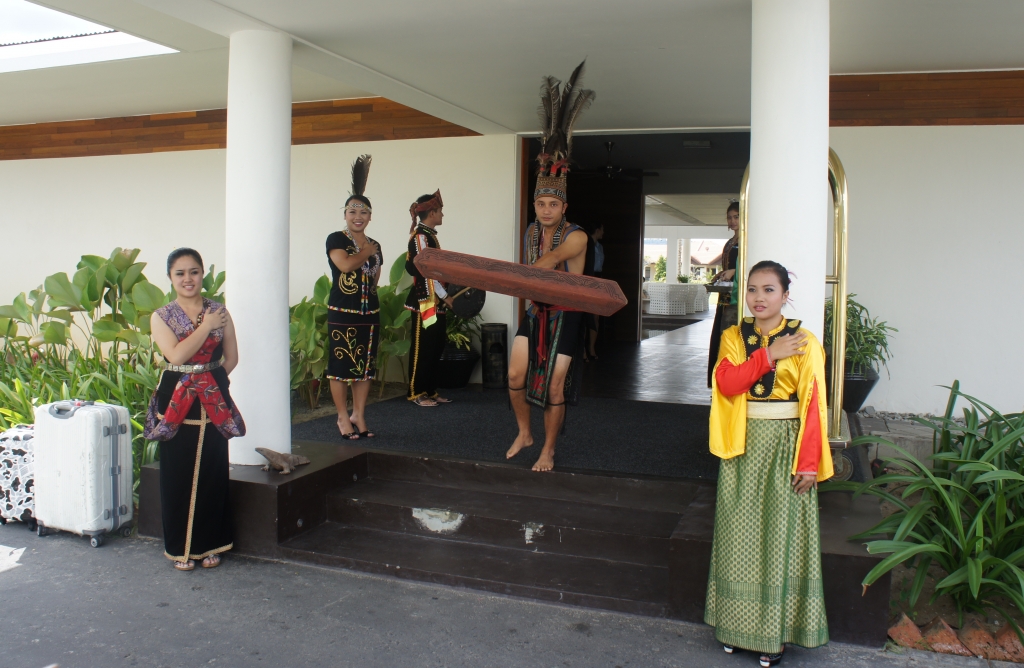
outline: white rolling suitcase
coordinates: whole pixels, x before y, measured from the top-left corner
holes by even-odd
[[[120,406],[77,401],[64,401],[37,407],[35,413],[35,514],[38,535],[44,535],[51,530],[63,530],[90,537],[91,546],[98,547],[103,544],[104,533],[119,531],[130,536],[133,513],[133,468],[130,419],[127,409]]]

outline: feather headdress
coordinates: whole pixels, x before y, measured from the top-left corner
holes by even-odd
[[[596,98],[595,91],[581,88],[585,65],[585,60],[577,66],[563,87],[561,82],[550,75],[543,78],[541,88],[541,104],[538,110],[542,134],[541,138],[542,148],[538,160],[540,167],[535,198],[542,196],[553,196],[566,201],[565,179],[572,153],[572,134],[574,126],[582,113]]]
[[[367,153],[358,157],[352,164],[351,177],[351,196],[364,197],[365,190],[367,185],[368,177],[372,160],[372,156]]]

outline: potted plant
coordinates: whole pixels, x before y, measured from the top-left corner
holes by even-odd
[[[879,378],[878,365],[885,366],[888,374],[887,362],[892,356],[888,346],[888,334],[899,331],[886,323],[870,316],[867,308],[855,300],[855,294],[849,294],[847,298],[847,313],[845,367],[845,374],[843,388],[843,409],[848,412],[855,412],[860,410]],[[827,299],[825,313],[825,341],[829,343],[832,339],[833,315],[833,302]],[[827,357],[831,358],[831,349],[826,349]],[[831,363],[826,363],[827,374],[831,368]]]
[[[402,253],[394,260],[389,273],[389,285],[379,285],[377,291],[380,307],[381,332],[377,356],[377,378],[379,382],[379,397],[383,396],[388,367],[392,358],[404,358],[410,350],[411,342],[408,337],[409,321],[413,313],[405,308],[405,303],[413,282],[405,270],[406,254]],[[405,364],[400,364],[403,376],[405,379]]]
[[[475,316],[470,319],[460,317],[450,311],[446,316],[447,324],[447,335],[448,341],[440,359],[439,366],[438,385],[443,388],[459,388],[464,387],[468,384],[474,370],[480,359],[480,353],[472,348],[471,344],[473,337],[480,337],[480,316]]]
[[[289,332],[290,338],[291,386],[312,410],[318,407],[322,388],[322,381],[327,365],[326,347],[327,327],[327,301],[330,290],[330,281],[326,275],[316,281],[313,298],[304,298],[297,304],[290,307]]]

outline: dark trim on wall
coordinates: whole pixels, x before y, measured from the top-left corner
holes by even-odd
[[[226,148],[227,109],[7,126],[0,126],[0,160],[96,156]],[[307,144],[466,136],[477,136],[475,132],[383,98],[360,99],[297,103],[292,106],[292,144]]]
[[[1007,71],[963,72],[912,74],[835,75],[830,77],[830,123],[832,127],[855,126],[972,125],[1024,124],[1024,70]]]

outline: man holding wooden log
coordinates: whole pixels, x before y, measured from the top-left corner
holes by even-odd
[[[550,471],[553,467],[557,435],[564,422],[567,399],[573,404],[578,397],[579,373],[572,374],[573,360],[579,350],[583,312],[561,305],[532,302],[513,342],[508,373],[509,398],[520,430],[506,457],[511,458],[534,443],[530,423],[530,403],[544,408],[545,439],[541,454],[532,468],[536,471]],[[537,220],[530,225],[525,236],[521,261],[534,267],[583,274],[587,247],[587,233],[581,228],[568,222],[565,216],[567,205],[566,179],[570,157],[572,126],[594,97],[593,91],[579,89],[583,68],[582,62],[576,69],[560,94],[560,83],[552,77],[545,77],[541,90],[543,127],[542,150],[538,158],[540,166],[534,198]]]

